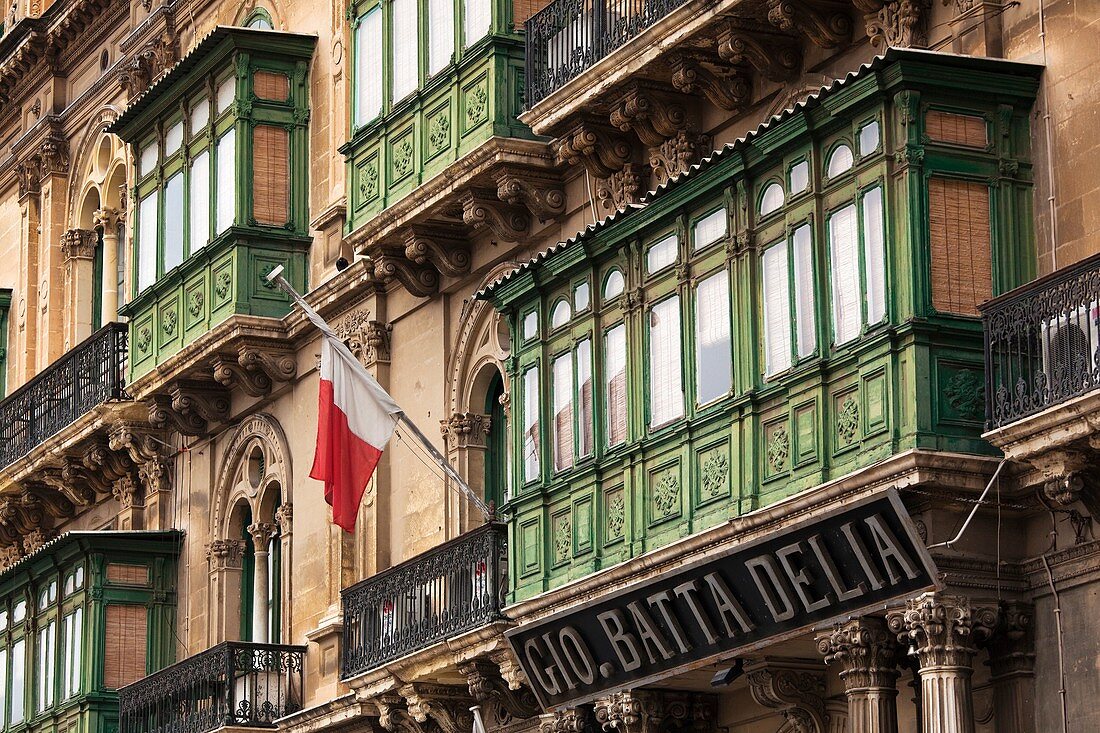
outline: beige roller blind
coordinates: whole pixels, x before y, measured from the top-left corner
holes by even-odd
[[[267,125],[259,125],[254,128],[253,147],[253,168],[254,182],[253,216],[258,223],[280,226],[285,225],[289,217],[289,134],[286,129]]]
[[[276,101],[286,101],[289,95],[289,81],[287,75],[268,71],[255,71],[253,79],[254,92],[257,98]]]
[[[111,604],[106,607],[106,614],[104,673],[104,683],[107,688],[117,689],[140,679],[146,676],[147,612],[144,606]]]
[[[977,305],[992,297],[992,276],[990,234],[990,198],[988,186],[984,183],[935,177],[929,180],[929,222],[931,249],[931,270],[933,305],[940,312],[978,316]]]
[[[963,115],[933,110],[926,114],[926,133],[931,140],[935,141],[967,146],[984,148],[987,144],[987,126],[984,118],[970,115]]]

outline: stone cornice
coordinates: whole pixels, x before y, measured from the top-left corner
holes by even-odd
[[[1002,450],[1009,459],[1023,461],[1058,448],[1072,445],[1100,433],[1100,389],[1088,393],[1049,408],[1041,412],[985,433],[983,437]]]

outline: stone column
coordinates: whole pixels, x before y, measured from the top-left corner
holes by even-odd
[[[848,732],[853,733],[898,733],[897,709],[898,649],[895,638],[884,620],[872,617],[864,617],[835,625],[833,631],[817,636],[819,650],[825,657],[826,664],[839,664],[842,668],[839,674],[844,683],[848,706]]]
[[[70,348],[81,342],[92,333],[94,293],[94,268],[93,263],[97,241],[96,233],[92,230],[80,229],[69,229],[62,235],[61,246],[65,258],[66,278],[66,296],[69,312],[75,315],[66,325],[66,339]]]
[[[269,643],[269,598],[270,594],[268,578],[269,570],[269,541],[277,534],[277,525],[269,522],[258,522],[248,526],[248,531],[252,538],[254,546],[253,599],[252,641]]]
[[[474,412],[465,412],[452,414],[449,419],[441,420],[441,431],[445,439],[447,456],[458,471],[465,478],[476,493],[482,487],[481,493],[484,497],[484,483],[486,458],[488,447],[488,435],[490,428],[490,416]],[[455,529],[459,533],[470,530],[482,523],[483,519],[476,510],[466,500],[459,501],[454,514],[458,520],[458,525]]]
[[[1032,621],[1034,609],[1031,604],[1013,601],[1002,605],[999,611],[999,619],[995,630],[986,645],[992,677],[995,727],[999,733],[1035,733],[1035,700],[1034,677],[1035,647]]]
[[[213,645],[225,640],[238,639],[240,635],[239,622],[241,610],[241,568],[245,545],[244,540],[215,539],[206,546],[210,572],[210,586],[209,590],[210,612],[208,618],[208,645]]]
[[[916,654],[920,667],[922,710],[921,733],[975,733],[971,682],[973,657],[976,652],[973,642],[974,623],[969,602],[967,598],[936,593],[925,593],[915,599],[909,599],[906,610],[891,613],[888,618],[890,630],[897,634],[900,643],[910,646],[911,652]]]
[[[112,208],[98,209],[94,214],[95,225],[103,229],[103,270],[101,319],[104,324],[117,320],[118,301],[117,274],[118,264],[117,256],[118,252],[118,229],[120,222],[120,213],[118,209]]]

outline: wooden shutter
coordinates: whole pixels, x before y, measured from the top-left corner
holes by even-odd
[[[255,96],[260,99],[279,101],[287,101],[289,94],[289,78],[284,74],[267,71],[255,71],[253,78],[253,84]]]
[[[104,685],[110,689],[117,689],[140,679],[146,676],[147,612],[144,606],[131,605],[109,604],[106,608],[104,671]]]
[[[286,224],[289,218],[289,134],[286,129],[268,125],[259,125],[254,128],[253,141],[253,216],[257,223],[280,226]]]
[[[992,297],[992,276],[990,230],[990,199],[989,188],[985,183],[937,177],[929,179],[929,223],[931,250],[931,272],[933,305],[937,311],[978,317],[977,306]]]
[[[971,147],[984,148],[987,144],[987,125],[984,118],[971,115],[963,115],[933,110],[926,113],[925,124],[925,130],[930,140]]]

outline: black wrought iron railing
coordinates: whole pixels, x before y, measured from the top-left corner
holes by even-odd
[[[97,406],[111,399],[123,398],[127,343],[127,324],[112,323],[105,326],[39,373],[0,402],[0,467],[8,466]]]
[[[688,0],[554,0],[525,22],[526,63],[525,76],[526,106],[530,108],[680,6]]]
[[[506,586],[506,527],[500,524],[488,524],[347,588],[342,593],[344,624],[342,654],[342,676],[347,679],[436,642],[477,628],[501,618]]]
[[[985,346],[987,422],[990,429],[997,428],[1100,388],[1100,253],[995,298],[982,306]]]
[[[205,651],[161,670],[119,690],[119,733],[204,733],[226,726],[274,728],[276,720],[301,709],[305,647],[237,642],[224,642]]]

